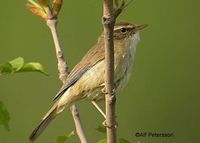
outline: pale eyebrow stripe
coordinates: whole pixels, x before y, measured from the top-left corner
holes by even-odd
[[[122,28],[129,28],[127,29],[134,27],[130,25],[131,26],[125,26],[127,27],[121,26],[119,28],[119,25],[116,29],[115,27],[114,30],[118,30]]]

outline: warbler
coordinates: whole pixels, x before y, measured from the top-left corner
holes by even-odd
[[[85,99],[96,102],[105,98],[105,94],[102,91],[104,88],[105,57],[104,33],[102,33],[99,38],[97,42],[86,54],[82,59],[72,70],[68,76],[65,84],[61,88],[57,94],[54,99],[55,103],[54,104],[42,119],[38,126],[35,129],[30,136],[29,139],[32,142],[34,142],[52,120],[65,109],[69,107],[78,100]],[[114,38],[114,81],[115,93],[118,94],[121,89],[126,86],[127,82],[131,75],[136,51],[136,46],[139,40],[140,40],[139,31],[146,27],[146,25],[135,25],[128,22],[117,22],[114,27],[113,40]]]

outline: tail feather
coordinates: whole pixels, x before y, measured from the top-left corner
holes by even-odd
[[[52,120],[55,118],[56,114],[57,105],[55,103],[54,105],[47,113],[43,118],[42,120],[36,128],[34,129],[29,138],[30,142],[34,142],[37,138],[39,135],[40,137],[40,135]]]

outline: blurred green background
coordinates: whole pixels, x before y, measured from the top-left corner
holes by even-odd
[[[199,112],[200,106],[200,17],[199,0],[187,1],[189,0],[169,0],[165,1],[161,0],[134,0],[118,19],[133,22],[139,24],[147,23],[150,26],[141,32],[141,41],[138,46],[133,75],[127,87],[117,99],[117,119],[119,124],[118,131],[118,138],[124,137],[134,143],[186,143],[190,142],[195,143],[200,142],[200,114]],[[11,130],[8,132],[0,125],[0,143],[9,143],[13,142],[22,143],[28,142],[28,137],[30,133],[44,114],[52,104],[52,99],[59,89],[62,83],[58,80],[54,48],[50,32],[43,20],[35,16],[28,11],[25,6],[26,1],[4,1],[1,2],[0,15],[0,64],[20,56],[24,57],[27,62],[34,61],[41,62],[45,67],[49,75],[48,77],[38,73],[23,73],[11,75],[0,76],[0,99],[7,107],[10,113],[11,118],[10,125]],[[98,0],[76,1],[69,1],[65,0],[64,5],[60,14],[58,29],[60,38],[65,55],[71,68],[77,63],[86,52],[96,41],[99,35],[102,31],[101,19],[102,13],[102,1]],[[102,123],[103,119],[90,103],[81,101],[78,105],[80,112],[82,121],[86,131],[89,142],[94,143],[106,136],[94,130],[95,128]],[[66,111],[61,115],[49,126],[38,140],[37,143],[55,143],[57,136],[66,134],[75,129],[70,112]],[[174,133],[174,137],[168,138],[149,138],[134,136],[137,132],[141,133],[146,132],[161,132]],[[70,142],[76,143],[79,142],[77,138],[73,137]]]

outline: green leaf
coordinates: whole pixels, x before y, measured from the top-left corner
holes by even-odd
[[[67,136],[58,136],[57,139],[57,143],[63,143],[67,140]]]
[[[2,104],[4,103],[0,101],[0,125],[3,125],[6,129],[7,130],[9,131],[10,127],[9,129],[9,124],[8,124],[10,120],[9,112],[7,110],[4,104]]]
[[[75,135],[75,133],[76,132],[72,131],[66,136],[69,138]]]
[[[34,6],[39,8],[42,9],[43,9],[41,5],[39,4],[34,0],[28,0],[28,2]]]
[[[117,8],[119,6],[120,0],[113,0],[114,9],[115,8]]]
[[[44,69],[44,68],[40,63],[36,62],[25,63],[23,58],[21,57],[19,57],[15,59],[8,62],[4,64],[1,64],[0,67],[0,75],[5,74],[9,74],[21,72],[39,72],[44,74],[47,75],[47,74]]]
[[[106,132],[106,128],[103,126],[98,126],[98,128],[96,128],[97,131],[105,134]]]
[[[9,64],[11,64],[12,68],[13,71],[15,72],[19,71],[23,66],[24,64],[24,59],[21,57],[19,57],[11,61],[9,61]]]
[[[118,139],[118,143],[131,143],[131,142],[123,138],[119,138],[121,139]]]
[[[21,72],[38,72],[42,73],[46,75],[48,75],[45,71],[43,66],[39,63],[35,62],[32,62],[24,64],[24,66],[18,71]]]
[[[1,64],[0,67],[0,75],[5,74],[9,74],[13,72],[12,65],[9,63],[4,63],[6,64]]]
[[[125,0],[113,0],[113,4],[115,9],[119,8],[124,2],[125,4]]]
[[[106,139],[102,139],[97,142],[98,143],[107,143],[107,140]]]
[[[57,139],[57,143],[64,143],[70,138],[75,135],[74,131],[70,132],[67,136],[63,135],[65,136],[58,136]]]
[[[48,6],[50,4],[50,0],[37,0],[40,5],[44,6]]]
[[[0,74],[10,74],[18,71],[23,67],[24,63],[24,59],[21,57],[19,57],[15,59],[8,62],[4,64],[1,64],[0,67]]]

